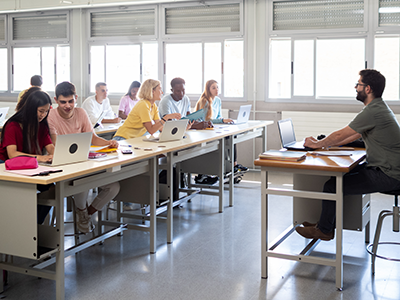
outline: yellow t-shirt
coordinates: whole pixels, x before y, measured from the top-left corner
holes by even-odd
[[[144,135],[147,131],[143,124],[143,123],[155,121],[160,119],[159,116],[158,108],[156,104],[151,105],[150,101],[142,99],[135,105],[129,114],[127,118],[121,127],[116,132],[115,136],[120,136],[126,139],[138,137]]]

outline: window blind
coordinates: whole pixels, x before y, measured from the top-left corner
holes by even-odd
[[[347,28],[362,28],[364,25],[364,0],[351,0],[317,0],[297,1],[273,2],[273,29],[276,30],[326,29]]]
[[[380,0],[379,3],[379,26],[399,26],[400,24],[400,1],[398,0]]]
[[[227,32],[240,32],[240,6],[239,2],[234,4],[213,5],[193,6],[188,7],[166,8],[165,11],[165,22],[166,34],[181,34]]]
[[[147,9],[145,10],[135,10],[116,12],[101,12],[91,13],[91,22],[90,27],[91,33],[91,37],[101,37],[124,36],[132,36],[155,35],[155,9]]]
[[[42,39],[46,40],[51,39],[63,39],[67,38],[67,17],[66,13],[61,15],[32,16],[26,17],[17,17],[13,18],[13,40],[38,40]]]
[[[5,25],[5,16],[0,16],[0,40],[5,40],[5,30],[6,32]]]

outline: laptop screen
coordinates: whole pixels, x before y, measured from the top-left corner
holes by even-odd
[[[282,146],[285,147],[289,144],[296,142],[295,134],[294,131],[292,121],[291,119],[286,119],[278,121],[278,126],[281,139]]]

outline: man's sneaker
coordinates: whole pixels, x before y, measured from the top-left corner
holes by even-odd
[[[195,177],[195,182],[198,184],[204,184],[211,185],[217,182],[218,181],[218,177],[214,177],[206,175],[199,175]]]
[[[235,174],[237,171],[241,171],[245,172],[248,171],[248,168],[240,164],[238,164],[235,166],[234,167]]]
[[[87,233],[91,232],[94,228],[93,224],[92,224],[90,216],[89,216],[86,208],[83,210],[76,208],[76,224],[79,231],[83,233]]]

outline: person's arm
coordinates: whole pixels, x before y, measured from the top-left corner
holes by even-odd
[[[98,136],[96,135],[98,134],[93,133],[92,140],[92,145],[97,146],[109,146],[113,148],[118,148],[119,144],[117,141],[113,140],[107,140]]]
[[[82,107],[87,113],[92,124],[96,124],[95,123],[100,115],[101,112],[100,111],[97,115],[93,100],[94,101],[97,101],[92,99],[87,99],[83,102]]]
[[[103,110],[106,111],[105,118],[103,118],[102,123],[117,123],[121,122],[121,118],[117,117],[115,113],[113,111],[111,107],[110,102],[108,98],[106,98],[103,102]]]
[[[49,144],[45,146],[45,148],[47,152],[49,155],[53,155],[54,153],[54,144]]]
[[[112,119],[104,119],[103,118],[102,123],[117,123],[121,122],[121,118],[120,117],[116,117]]]
[[[151,135],[158,131],[158,130],[162,130],[164,123],[165,125],[166,120],[173,119],[181,119],[181,115],[178,113],[174,113],[172,114],[168,114],[164,116],[164,117],[153,122],[144,122],[143,124],[146,129]]]
[[[9,158],[13,158],[14,157],[23,155],[26,156],[36,157],[37,161],[40,162],[48,162],[52,160],[53,155],[35,155],[17,151],[17,146],[15,145],[9,145],[5,148],[7,149],[7,154]]]
[[[342,145],[355,140],[362,136],[361,135],[348,126],[345,127],[339,130],[333,132],[322,140],[316,140],[315,138],[311,137],[306,138],[305,141],[304,146],[312,148],[326,148],[332,146],[337,146]]]
[[[120,110],[119,111],[119,118],[124,119],[128,118],[127,117],[127,115],[125,115],[124,111]]]

